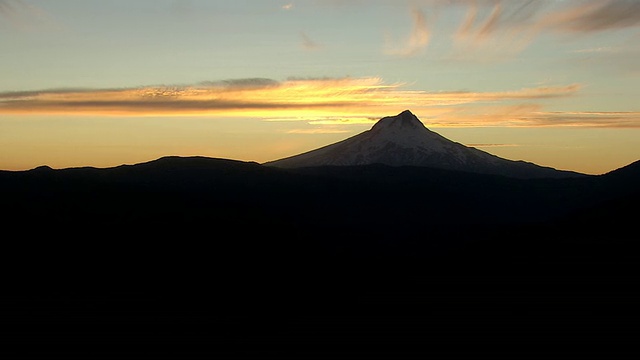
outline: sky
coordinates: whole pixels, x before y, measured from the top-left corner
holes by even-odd
[[[43,165],[59,168],[87,166],[106,167],[150,161],[167,155],[216,157],[261,163],[301,153],[339,141],[367,130],[379,119],[409,109],[430,129],[454,141],[506,158],[590,174],[602,174],[640,159],[640,0],[234,0],[0,0],[0,170],[24,170]]]

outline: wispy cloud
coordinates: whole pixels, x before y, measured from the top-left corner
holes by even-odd
[[[446,2],[432,0],[427,2],[436,8],[449,7],[459,7],[466,8],[466,14],[460,25],[460,31],[464,33],[473,34],[479,38],[507,30],[534,28],[538,31],[556,31],[593,32],[634,27],[640,27],[640,2],[636,0],[574,0],[568,1],[546,0],[451,0]]]
[[[322,127],[321,128],[307,129],[295,129],[289,130],[285,133],[292,134],[306,134],[310,135],[325,134],[340,134],[349,133],[350,131],[342,129],[335,129],[333,128],[329,129]]]
[[[275,113],[308,110],[328,116],[337,113],[367,110],[369,112],[386,113],[389,108],[393,109],[444,106],[513,100],[554,98],[571,95],[577,92],[581,86],[576,84],[553,87],[540,87],[498,92],[472,92],[468,91],[436,92],[403,89],[403,84],[386,84],[379,78],[364,78],[291,79],[281,82],[269,79],[240,79],[206,82],[191,86],[154,86],[118,89],[63,89],[0,93],[0,113],[31,114],[63,113],[67,114],[118,115],[208,115],[238,113],[271,116]]]
[[[545,112],[541,102],[551,99],[576,95],[582,87],[577,84],[525,88],[503,91],[432,91],[408,89],[401,83],[388,84],[378,77],[347,78],[292,78],[282,81],[264,78],[234,79],[202,82],[194,85],[166,86],[150,86],[116,89],[59,89],[0,93],[0,114],[38,115],[146,116],[246,116],[263,118],[268,121],[301,121],[318,126],[334,126],[371,123],[383,116],[410,109],[433,126],[609,126],[640,127],[640,112]]]
[[[566,111],[559,111],[555,112],[544,112],[534,113],[529,120],[533,125],[544,126],[597,127],[637,128],[640,128],[640,112],[609,112],[587,111],[578,112]]]
[[[55,21],[49,14],[42,9],[24,0],[0,0],[0,26],[6,23],[12,28],[24,31],[29,31],[39,29],[44,29],[49,30],[61,28],[60,24]]]
[[[497,105],[488,107],[483,105],[467,106],[467,108],[433,114],[430,120],[433,126],[446,127],[468,127],[472,126],[481,127],[572,127],[595,128],[640,128],[640,112],[599,112],[595,111],[587,112],[565,111],[544,111],[543,106],[539,104],[522,104],[518,105]]]
[[[565,60],[570,66],[577,67],[587,67],[592,71],[596,71],[615,76],[622,76],[626,78],[640,76],[640,62],[637,61],[640,57],[640,49],[634,41],[627,44],[618,46],[610,46],[586,48],[568,51]]]
[[[557,30],[584,33],[627,28],[640,26],[640,2],[636,0],[591,0],[587,1],[573,1],[559,11],[551,14],[542,20],[541,24]]]
[[[570,51],[571,53],[588,54],[596,54],[605,53],[609,54],[622,52],[624,50],[623,49],[615,47],[595,47],[593,48],[587,48],[574,50]]]
[[[300,34],[301,38],[301,44],[303,48],[303,49],[311,51],[317,50],[321,48],[322,46],[318,43],[310,38],[305,32],[301,32]]]
[[[276,80],[268,78],[242,78],[240,79],[230,79],[214,81],[203,81],[199,83],[197,87],[202,88],[209,88],[213,90],[223,91],[226,90],[244,90],[268,88],[280,86],[280,82]],[[189,87],[182,86],[180,87],[174,87],[175,89],[180,88],[191,88]],[[150,89],[154,87],[147,87]]]
[[[544,1],[518,1],[503,2],[499,1],[490,2],[467,2],[463,3],[467,7],[465,16],[453,37],[454,43],[454,57],[467,57],[472,56],[477,60],[503,58],[509,57],[522,51],[534,40],[538,30],[534,20],[537,13]]]
[[[17,12],[17,7],[22,7],[23,5],[21,1],[19,0],[0,0],[0,15],[6,16],[10,16]]]
[[[636,28],[640,28],[640,0],[577,0],[567,1],[545,0],[452,0],[446,1],[424,0],[435,12],[451,11],[446,20],[458,25],[453,34],[431,33],[432,37],[447,36],[453,40],[453,51],[449,59],[466,59],[476,61],[501,61],[512,58],[527,48],[542,34],[586,35],[600,32]]]
[[[521,145],[515,144],[495,143],[480,143],[476,144],[472,143],[470,144],[466,144],[467,146],[474,147],[480,147],[484,148],[491,147],[516,147]]]
[[[263,118],[264,121],[279,122],[305,122],[311,125],[343,125],[366,124],[370,124],[380,119],[377,117],[364,117],[360,115],[323,116],[316,116],[312,115],[310,116],[295,116],[283,117]]]
[[[26,21],[29,17],[27,15],[30,10],[28,5],[24,3],[20,0],[0,0],[0,20],[5,20],[11,25],[15,27],[23,27],[26,25]]]
[[[407,56],[405,57],[416,55],[427,47],[431,36],[425,15],[421,10],[414,8],[411,13],[412,17],[412,24],[413,24],[411,32],[407,38],[402,41],[398,41],[392,40],[390,36],[387,36],[387,40],[385,53],[392,55]]]
[[[618,112],[574,111],[554,112],[546,111],[540,102],[550,99],[573,96],[582,88],[579,84],[531,87],[505,91],[442,91],[408,90],[403,83],[386,84],[378,77],[356,78],[292,78],[282,81],[265,78],[234,79],[204,82],[187,86],[151,86],[116,89],[59,89],[0,93],[0,114],[32,114],[45,115],[54,114],[108,116],[242,116],[260,117],[268,121],[301,121],[318,126],[332,126],[371,123],[383,116],[410,109],[431,125],[451,127],[500,126],[516,127],[541,126],[640,127],[640,112]]]

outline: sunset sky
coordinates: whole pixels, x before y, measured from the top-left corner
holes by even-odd
[[[105,167],[149,161],[165,155],[220,157],[246,161],[265,162],[311,150],[366,131],[380,118],[409,109],[431,129],[450,139],[509,159],[530,161],[541,165],[599,175],[640,159],[640,1],[500,0],[243,0],[0,0],[0,170],[23,170],[46,164],[55,168],[83,166]]]

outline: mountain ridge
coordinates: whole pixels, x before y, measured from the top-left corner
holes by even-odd
[[[233,196],[239,197],[237,202],[254,202],[253,197],[277,201],[279,195],[292,202],[303,201],[295,198],[305,194],[323,197],[323,193],[331,194],[330,199],[342,194],[345,198],[373,196],[370,201],[375,201],[375,193],[388,195],[402,189],[400,193],[412,196],[404,190],[415,188],[421,196],[428,196],[429,191],[441,192],[438,202],[448,201],[442,194],[456,195],[455,202],[463,204],[476,198],[485,200],[501,198],[508,202],[524,195],[529,199],[516,207],[525,209],[528,202],[549,201],[553,208],[569,205],[573,198],[582,198],[602,196],[617,196],[634,191],[639,175],[640,161],[602,175],[586,175],[581,177],[530,179],[522,179],[493,174],[485,174],[420,166],[393,166],[382,164],[375,164],[348,166],[321,166],[297,168],[282,168],[267,166],[254,162],[198,156],[168,156],[142,163],[104,168],[85,167],[60,169],[42,167],[20,171],[0,171],[0,183],[6,190],[7,199],[13,200],[18,207],[26,206],[19,203],[22,196],[33,198],[35,194],[46,194],[47,198],[60,197],[60,202],[50,206],[62,206],[66,200],[64,194],[75,196],[86,192],[98,197],[104,189],[107,193],[120,192],[137,196],[146,192],[162,194],[200,193],[203,198],[210,197],[227,198],[233,202]],[[554,198],[563,199],[567,204],[558,203]],[[508,211],[503,213],[515,216],[518,212]],[[401,201],[397,197],[384,201]],[[465,200],[463,196],[472,196]]]
[[[640,200],[638,162],[612,174],[558,179],[524,179],[426,167],[381,165],[329,166],[284,169],[247,162],[217,158],[169,156],[143,163],[106,168],[35,169],[22,172],[0,172],[5,227],[9,230],[3,248],[8,257],[2,264],[6,274],[0,303],[9,316],[2,316],[10,331],[3,333],[4,339],[19,339],[29,349],[37,342],[50,358],[52,345],[76,350],[79,339],[94,351],[130,354],[133,343],[142,354],[152,345],[159,353],[184,354],[186,349],[202,354],[221,352],[220,358],[244,358],[270,345],[275,359],[298,343],[305,355],[321,349],[344,347],[346,338],[378,344],[400,339],[400,347],[407,346],[401,329],[424,329],[420,338],[458,346],[466,334],[476,346],[488,323],[506,324],[495,336],[498,348],[527,331],[538,347],[540,334],[549,334],[555,341],[575,332],[618,328],[592,319],[629,319],[626,329],[635,321],[637,297],[631,298],[638,251],[633,206]],[[547,326],[554,316],[576,328]]]
[[[190,156],[174,155],[167,155],[145,161],[134,163],[125,163],[117,165],[101,167],[95,166],[75,166],[54,168],[48,165],[40,165],[32,168],[19,170],[12,170],[0,169],[0,174],[4,173],[8,174],[13,173],[38,172],[44,173],[50,171],[87,169],[100,170],[106,170],[119,168],[123,168],[141,165],[150,166],[154,164],[163,164],[169,167],[174,163],[180,163],[184,160],[195,161],[201,160],[204,162],[217,162],[241,165],[239,164],[266,166],[276,168],[280,168],[269,165],[271,161],[261,163],[256,161],[248,160],[242,160],[230,158],[216,157],[197,155]],[[601,174],[588,174],[570,170],[558,170],[565,171],[576,174],[580,177],[598,177],[607,176],[611,174],[617,174],[621,172],[637,172],[640,167],[640,159]],[[511,160],[517,162],[534,164],[534,163],[523,160]],[[325,165],[310,166],[320,168],[325,167]],[[285,166],[279,169],[287,169]],[[341,165],[332,165],[336,167]],[[556,170],[551,167],[547,168]],[[461,171],[466,172],[463,170],[456,170]]]

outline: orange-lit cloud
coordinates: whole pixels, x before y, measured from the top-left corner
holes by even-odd
[[[371,124],[381,117],[410,109],[431,127],[449,127],[505,126],[510,127],[545,126],[640,127],[640,112],[546,111],[542,103],[546,100],[575,95],[581,88],[579,84],[525,88],[507,91],[430,91],[406,89],[402,83],[386,84],[380,77],[348,78],[293,78],[283,81],[261,78],[237,79],[204,82],[189,86],[153,86],[117,89],[59,89],[0,93],[0,114],[12,114],[116,116],[194,116],[257,117],[269,121],[300,121],[319,127],[314,132],[336,132],[336,126],[352,124]]]
[[[343,125],[366,124],[370,124],[380,119],[377,117],[365,117],[357,115],[328,116],[316,116],[312,115],[310,116],[295,116],[285,117],[263,118],[263,120],[273,122],[306,122],[312,125]]]
[[[315,128],[313,129],[297,129],[289,130],[285,133],[292,134],[308,134],[312,135],[321,134],[339,134],[350,133],[350,131],[344,129],[326,128]]]
[[[247,116],[268,118],[281,117],[296,117],[310,121],[338,121],[337,117],[359,121],[364,118],[374,118],[405,109],[430,109],[437,113],[437,108],[469,104],[553,98],[574,95],[581,87],[575,84],[563,86],[526,88],[511,91],[489,92],[456,91],[440,92],[404,89],[403,84],[385,84],[379,77],[360,78],[289,79],[281,82],[269,79],[242,79],[200,83],[192,86],[161,86],[115,89],[71,89],[0,93],[0,114],[56,114],[154,116]]]

